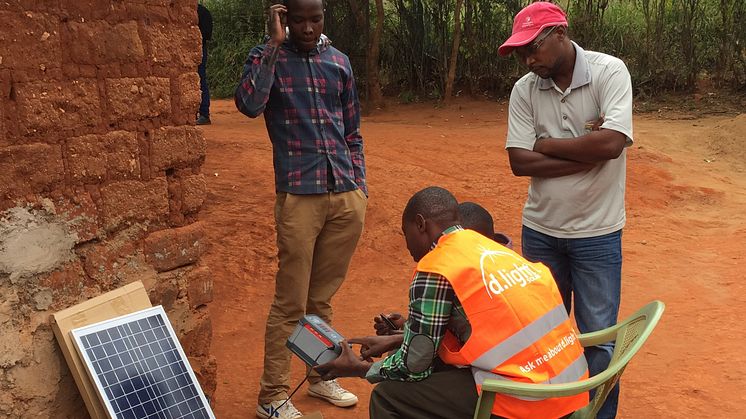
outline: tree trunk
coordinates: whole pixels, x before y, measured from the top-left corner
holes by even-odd
[[[385,18],[384,13],[383,0],[375,0],[376,10],[376,25],[374,29],[370,44],[370,48],[367,55],[367,62],[369,89],[370,100],[373,109],[377,109],[383,107],[383,98],[381,90],[379,61],[380,55],[380,43]]]
[[[363,45],[367,45],[369,42],[369,18],[368,13],[366,13],[368,6],[368,0],[347,0],[353,15],[357,28],[361,31],[359,34],[363,39]],[[366,61],[365,94],[363,95],[364,101],[361,107],[363,115],[367,115],[370,111],[371,107],[371,87],[369,83],[371,75],[371,69],[369,66],[369,51],[366,54]],[[358,83],[358,87],[362,84]],[[358,81],[363,80],[359,78]]]
[[[446,104],[450,102],[452,98],[453,88],[455,78],[457,61],[461,35],[461,11],[463,0],[456,0],[456,7],[454,13],[454,34],[452,50],[448,66],[448,74],[445,91],[444,100]]]
[[[466,51],[473,51],[475,43],[474,22],[474,2],[468,0],[465,5],[465,15],[463,35],[466,43],[465,46]],[[467,81],[469,87],[468,92],[470,94],[474,94],[476,84],[474,75],[472,71],[473,65],[473,59],[468,59],[464,62],[462,62],[462,67],[465,71],[463,73]]]

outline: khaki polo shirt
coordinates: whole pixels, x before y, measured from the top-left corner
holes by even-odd
[[[632,115],[632,91],[630,75],[625,65],[620,59],[599,52],[585,51],[573,42],[576,52],[576,59],[572,81],[566,91],[561,92],[551,79],[542,79],[533,73],[526,74],[514,86],[510,99],[506,148],[514,147],[532,150],[537,138],[573,138],[587,134],[586,123],[597,120],[601,114],[605,115],[604,129],[610,129],[623,133],[627,138],[627,147],[633,142]],[[622,229],[626,221],[624,203],[626,168],[626,148],[618,158],[601,163],[592,170],[556,178],[532,177],[523,214],[523,223],[529,228],[559,238],[581,238],[598,236]]]

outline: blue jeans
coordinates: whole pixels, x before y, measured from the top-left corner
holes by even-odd
[[[210,103],[209,86],[208,88],[206,69],[207,60],[208,52],[207,53],[208,48],[204,43],[208,41],[203,41],[202,56],[202,60],[198,67],[198,72],[200,80],[201,100],[199,110],[199,114],[209,118],[210,110],[209,112]]]
[[[575,319],[580,333],[593,332],[616,324],[621,295],[621,268],[622,260],[621,241],[622,231],[589,238],[563,239],[550,236],[531,229],[524,225],[522,231],[522,246],[523,256],[530,261],[540,262],[549,267],[555,279],[568,312],[574,304]],[[611,359],[614,347],[614,342],[584,349],[590,374],[594,375],[606,369]],[[615,417],[618,403],[619,387],[618,384],[608,396],[597,417],[602,419]]]

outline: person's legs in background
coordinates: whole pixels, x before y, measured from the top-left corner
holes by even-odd
[[[523,226],[522,237],[523,256],[528,260],[545,264],[551,270],[569,314],[574,304],[574,314],[577,326],[581,334],[603,329],[616,323],[620,298],[621,268],[621,231],[599,237],[576,239],[563,239],[552,237]],[[614,342],[601,345],[585,348],[585,356],[589,366],[589,374],[595,375],[607,368],[614,348]],[[618,384],[608,396],[604,405],[598,414],[598,418],[614,418],[617,410],[619,390]]]
[[[304,314],[316,314],[330,323],[332,316],[330,301],[344,280],[353,253],[362,230],[367,200],[360,190],[337,194],[297,195],[278,192],[275,207],[279,267],[276,278],[276,291],[267,321],[265,339],[264,371],[260,383],[261,387],[258,399],[260,405],[286,399],[289,391],[290,353],[284,343]],[[357,403],[357,397],[339,387],[335,382],[323,382],[317,386],[315,395],[339,406],[348,406]],[[309,382],[319,384],[319,378],[312,375]],[[264,415],[271,416],[271,411],[265,410]]]
[[[307,314],[316,314],[328,323],[332,324],[332,314],[331,299],[344,281],[353,254],[362,231],[367,203],[367,197],[359,190],[339,193],[328,193],[329,207],[327,220],[317,238],[313,254],[313,260],[306,310]],[[323,399],[337,406],[344,407],[354,405],[358,400],[356,396],[340,387],[335,380],[324,382],[314,370],[309,374],[309,394]]]
[[[570,274],[573,280],[574,296],[574,312],[577,325],[581,334],[600,330],[616,324],[620,302],[622,253],[621,240],[622,230],[616,232],[596,237],[569,240],[569,250],[571,259]],[[614,342],[585,348],[585,354],[591,375],[598,374],[607,368],[613,354]],[[619,393],[618,383],[607,398],[597,416],[600,419],[607,419],[616,417]]]
[[[332,324],[332,314],[331,299],[342,284],[346,276],[350,262],[363,228],[367,203],[367,199],[360,190],[328,194],[329,208],[327,219],[316,241],[313,256],[313,261],[306,309],[308,314],[316,314],[328,323]]]
[[[210,108],[210,102],[209,87],[207,81],[206,67],[208,54],[208,47],[203,43],[207,42],[203,40],[202,55],[202,60],[198,67],[198,72],[200,80],[201,100],[198,116],[196,122],[197,125],[206,125],[211,124],[209,106]]]
[[[522,229],[522,252],[524,257],[532,262],[538,262],[542,263],[549,268],[558,286],[562,299],[569,314],[572,300],[573,282],[570,273],[570,266],[567,251],[566,240],[559,239],[539,232],[531,229],[524,225]]]
[[[277,400],[284,400],[288,395],[291,352],[284,346],[287,339],[294,329],[299,319],[305,314],[314,252],[316,240],[326,221],[328,209],[328,201],[326,194],[318,195],[296,195],[282,192],[278,192],[275,205],[275,218],[277,227],[278,271],[276,276],[275,293],[266,325],[265,340],[264,371],[260,383],[261,387],[258,400],[261,405]]]

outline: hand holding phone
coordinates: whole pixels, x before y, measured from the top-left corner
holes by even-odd
[[[380,316],[384,322],[388,325],[391,330],[397,330],[398,328],[398,326],[393,323],[385,314],[381,313]]]
[[[377,335],[387,335],[401,333],[399,332],[403,325],[405,321],[401,315],[397,313],[392,313],[388,315],[382,313],[374,318],[374,326]]]

